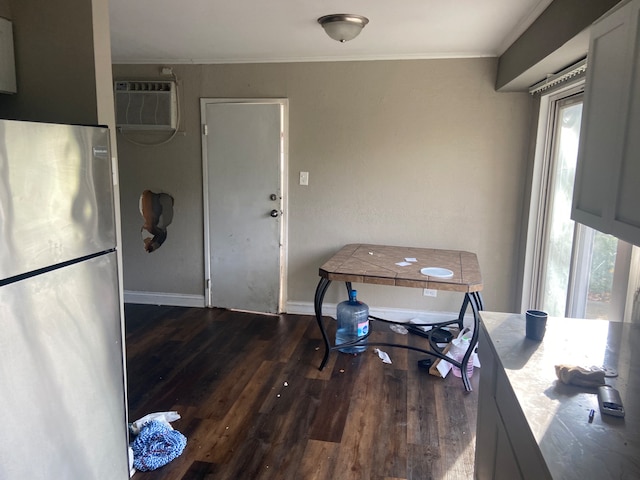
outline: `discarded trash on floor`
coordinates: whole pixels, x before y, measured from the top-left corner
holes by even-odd
[[[170,426],[170,423],[181,418],[180,414],[175,411],[168,411],[164,412],[157,412],[148,414],[141,418],[130,424],[130,430],[132,434],[137,435],[145,424],[152,420],[157,420]]]
[[[130,447],[133,452],[133,468],[143,471],[154,470],[168,463],[180,455],[186,446],[186,437],[171,426],[170,422],[180,419],[182,417],[175,411],[151,413],[137,420],[129,425],[130,436],[135,439],[130,443]]]
[[[144,471],[150,471],[162,467],[180,455],[183,451],[187,442],[186,437],[166,423],[159,420],[151,420],[142,426],[139,433],[131,445],[134,453],[134,467],[139,470]]]
[[[418,317],[414,318],[413,318],[408,321],[409,324],[422,324],[429,323],[429,321],[425,319],[422,319]],[[427,332],[433,328],[433,326],[431,325],[419,325],[415,327],[425,332]]]
[[[396,333],[405,335],[409,333],[408,332],[407,328],[401,325],[395,324],[391,324],[389,328]]]
[[[378,354],[379,358],[384,362],[382,363],[391,364],[392,364],[392,362],[388,354],[387,353],[376,348],[375,347],[374,352]]]

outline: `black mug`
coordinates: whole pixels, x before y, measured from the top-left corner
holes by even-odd
[[[543,340],[545,334],[548,315],[546,312],[537,310],[526,310],[526,337],[533,340],[539,341]]]

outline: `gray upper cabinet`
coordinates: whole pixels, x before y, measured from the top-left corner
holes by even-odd
[[[614,10],[596,22],[592,27],[589,51],[584,105],[571,219],[640,246],[640,31],[639,26],[640,0],[634,0]]]

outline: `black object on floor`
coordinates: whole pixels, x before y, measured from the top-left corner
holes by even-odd
[[[419,360],[418,363],[418,367],[424,369],[429,370],[433,363],[433,359],[431,358],[424,358],[426,359]]]
[[[453,338],[453,334],[447,330],[440,328],[434,329],[436,330],[426,332],[419,327],[410,325],[405,325],[405,326],[409,332],[426,338],[428,338],[431,333],[431,337],[435,343],[449,343]]]

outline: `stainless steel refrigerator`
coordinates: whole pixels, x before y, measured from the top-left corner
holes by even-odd
[[[102,128],[0,120],[0,479],[5,480],[123,480],[129,478],[123,344],[116,256],[116,235],[108,129]]]

